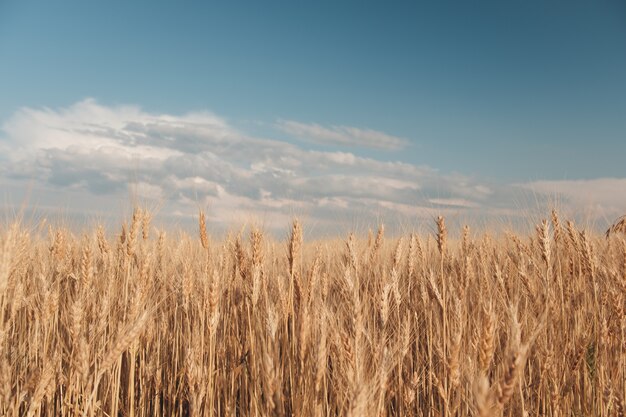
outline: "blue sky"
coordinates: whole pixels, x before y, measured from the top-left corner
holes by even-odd
[[[13,185],[28,178],[48,189],[81,188],[71,181],[53,183],[52,167],[41,168],[41,150],[69,157],[68,147],[88,146],[78,138],[71,145],[58,145],[43,127],[26,139],[24,131],[40,122],[45,111],[58,115],[56,131],[68,131],[63,125],[92,124],[88,114],[96,107],[116,114],[99,121],[109,129],[123,129],[134,121],[123,112],[134,107],[133,117],[166,120],[198,113],[211,114],[236,135],[283,142],[308,152],[347,154],[373,161],[428,169],[440,177],[429,187],[420,187],[419,197],[390,196],[386,201],[420,205],[421,200],[470,198],[443,184],[451,178],[493,189],[489,202],[477,201],[480,207],[501,207],[506,197],[495,190],[521,184],[545,184],[533,192],[560,193],[587,183],[592,190],[609,180],[624,187],[626,143],[626,7],[623,2],[532,1],[424,2],[222,2],[0,1],[0,124],[0,146],[4,142],[5,179]],[[295,179],[343,175],[355,180],[369,173],[335,167],[312,174],[305,168],[290,173]],[[250,172],[257,161],[253,156],[241,159],[209,145],[201,150]],[[418,178],[389,171],[379,177],[410,182]],[[100,194],[89,179],[82,182],[85,192]],[[199,169],[193,175],[220,184],[215,178]],[[235,194],[258,200],[258,193],[239,191]],[[625,209],[621,201],[610,201],[611,210]],[[26,144],[36,134],[43,135],[37,146]],[[293,201],[301,201],[295,184],[291,182]],[[284,171],[282,155],[271,168]],[[97,144],[88,149],[95,155],[103,149]],[[563,200],[581,200],[565,192]],[[596,207],[609,203],[585,200]],[[17,176],[18,166],[31,169]],[[321,195],[306,201],[318,205]],[[185,142],[188,132],[175,140]]]

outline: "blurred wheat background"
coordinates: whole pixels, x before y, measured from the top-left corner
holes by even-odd
[[[100,228],[79,237],[64,229],[27,228],[18,223],[0,228],[0,415],[12,416],[408,416],[624,416],[626,386],[626,240],[619,222],[602,237],[583,230],[552,212],[551,219],[540,222],[534,236],[475,234],[466,226],[460,236],[448,236],[444,217],[436,219],[433,234],[386,237],[382,226],[362,240],[351,234],[342,240],[306,243],[299,220],[293,220],[287,242],[276,241],[254,227],[215,242],[206,229],[204,212],[199,215],[199,236],[168,236],[151,225],[150,212],[136,208],[131,221],[114,234]]]

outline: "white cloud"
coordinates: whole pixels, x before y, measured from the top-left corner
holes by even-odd
[[[156,201],[164,214],[192,220],[199,207],[209,206],[209,217],[213,225],[259,219],[268,227],[284,228],[291,216],[298,215],[335,233],[350,226],[356,217],[361,224],[370,224],[382,219],[393,218],[405,225],[420,219],[429,219],[437,213],[474,217],[510,213],[523,190],[532,190],[543,198],[556,190],[575,204],[593,203],[615,211],[626,206],[626,179],[605,180],[598,182],[542,182],[512,186],[489,184],[460,174],[444,175],[432,168],[394,161],[361,157],[353,153],[312,150],[283,141],[260,138],[240,131],[218,116],[208,112],[197,112],[179,116],[149,113],[135,106],[106,106],[89,99],[61,109],[21,109],[5,122],[0,133],[0,185],[19,199],[27,185],[36,191],[39,207],[52,207],[66,200],[64,207],[80,212],[114,214],[129,195]],[[354,130],[340,130],[353,139],[359,137]]]
[[[523,187],[545,196],[556,201],[561,205],[573,211],[579,211],[590,217],[611,219],[626,213],[626,178],[596,178],[598,179],[538,181],[520,184]]]
[[[277,128],[285,132],[298,138],[317,143],[370,148],[389,150],[397,150],[406,147],[408,142],[405,139],[393,136],[382,132],[369,129],[360,129],[355,127],[343,126],[331,126],[327,127],[312,123],[303,123],[295,121],[285,120],[279,120],[276,124]]]

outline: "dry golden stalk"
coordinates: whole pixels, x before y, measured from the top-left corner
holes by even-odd
[[[554,240],[555,242],[559,242],[561,238],[562,230],[562,228],[560,220],[558,214],[558,213],[554,207],[551,211],[551,217],[552,223],[554,230]]]
[[[310,303],[315,300],[312,300],[313,291],[318,288],[319,283],[320,279],[320,271],[322,267],[322,251],[319,245],[316,249],[316,254],[312,264],[309,270],[308,288],[307,290],[308,302]]]
[[[458,386],[460,382],[460,365],[459,363],[461,347],[462,330],[460,328],[454,335],[451,342],[450,348],[450,352],[448,361],[449,375],[450,382],[452,387]]]
[[[487,376],[481,375],[476,383],[474,395],[476,400],[477,416],[482,417],[495,417],[498,415],[496,406],[492,395],[490,395],[490,388]]]
[[[433,272],[432,271],[430,272],[428,281],[430,285],[430,289],[435,299],[438,303],[441,308],[443,309],[444,305],[444,301],[440,291],[439,290],[437,283],[435,281],[435,276]]]
[[[400,339],[400,353],[399,358],[400,364],[404,358],[408,354],[411,347],[411,343],[413,342],[412,323],[411,317],[412,316],[408,315],[403,319],[402,324],[401,331],[399,335]]]
[[[417,246],[418,242],[417,241],[416,234],[412,233],[410,237],[408,253],[407,270],[409,278],[413,279],[415,274],[417,257]]]
[[[392,286],[391,282],[386,282],[382,289],[381,295],[380,306],[380,310],[381,318],[383,326],[386,324],[389,317],[390,305],[390,297],[389,297],[391,290]]]
[[[157,255],[160,262],[161,260],[162,262],[165,251],[165,246],[166,232],[162,231],[160,231],[158,235],[157,246]]]
[[[321,300],[325,301],[328,297],[329,283],[329,277],[327,272],[323,272],[321,278],[321,290],[320,294],[321,296]]]
[[[378,229],[378,231],[375,239],[372,246],[370,254],[370,266],[372,266],[377,257],[382,245],[384,236],[384,224],[381,223]]]
[[[480,344],[479,347],[479,369],[481,373],[486,376],[495,350],[495,340],[496,318],[492,308],[490,307],[487,311],[483,313],[484,317],[482,324]]]
[[[49,386],[54,383],[55,372],[54,363],[53,359],[48,359],[45,364],[44,369],[40,377],[35,391],[34,392],[26,415],[29,417],[35,416],[47,391],[49,390]]]
[[[89,369],[88,343],[84,334],[84,319],[85,313],[84,298],[87,294],[77,294],[76,298],[72,307],[72,325],[71,329],[73,345],[73,352],[75,356],[76,365],[78,374],[83,377],[87,376]]]
[[[300,271],[301,253],[301,249],[303,240],[302,231],[302,226],[297,218],[293,221],[291,233],[289,238],[288,251],[289,271],[292,278],[293,279],[299,276]]]
[[[234,244],[235,262],[234,267],[234,271],[235,277],[238,272],[243,278],[248,279],[248,273],[249,275],[248,266],[248,261],[247,254],[241,239],[241,233],[236,238]]]
[[[200,209],[199,216],[199,234],[202,246],[205,250],[209,248],[209,242],[206,229],[206,224],[205,213],[201,210]]]
[[[349,413],[346,415],[349,417],[357,417],[366,416],[369,402],[370,402],[367,387],[363,384],[357,384],[355,387],[355,394],[351,403]]]
[[[524,366],[525,365],[528,352],[528,345],[522,345],[516,350],[512,351],[508,363],[505,373],[499,385],[500,391],[497,398],[499,406],[502,407],[506,404],[513,394],[514,388],[518,381],[519,377],[523,372]]]
[[[587,232],[583,230],[580,235],[581,241],[580,245],[582,250],[583,258],[583,267],[585,274],[593,277],[595,270],[594,254],[593,252],[592,245],[588,236]]]
[[[99,368],[101,375],[111,369],[113,365],[117,362],[123,353],[141,334],[150,316],[149,310],[144,310],[135,321],[127,325],[119,334],[115,343],[103,358]]]
[[[133,212],[132,220],[128,235],[126,250],[128,257],[132,257],[135,252],[135,245],[141,223],[142,213],[141,209],[135,208]]]
[[[270,304],[267,309],[266,327],[268,334],[266,342],[262,346],[261,362],[263,367],[264,382],[262,385],[262,389],[265,396],[268,415],[272,415],[280,400],[278,389],[280,384],[280,372],[278,368],[278,362],[275,358],[275,354],[276,348],[274,340],[276,332],[278,328],[278,316]]]
[[[615,408],[617,417],[625,417],[626,415],[626,402],[623,396],[616,397],[618,396],[616,394],[615,396]]]
[[[118,241],[118,245],[123,247],[125,244],[127,236],[127,232],[126,223],[123,223],[122,226],[119,237]]]
[[[541,251],[542,258],[548,268],[551,264],[551,243],[549,225],[548,221],[544,219],[541,224],[536,227],[537,235],[539,244]]]
[[[93,280],[93,276],[94,272],[93,267],[92,253],[89,241],[90,240],[86,239],[83,245],[83,249],[81,263],[81,278],[85,285],[89,285]]]
[[[309,348],[309,337],[311,329],[308,306],[306,303],[303,303],[299,329],[298,339],[299,349],[299,353],[300,369],[304,368],[305,364],[305,359],[307,355]]]
[[[12,373],[11,366],[7,358],[4,355],[0,357],[0,412],[4,412],[2,404],[9,404],[10,399],[12,395],[11,388],[12,390],[12,382],[10,378]],[[2,338],[0,335],[0,346],[4,345]]]
[[[626,234],[626,215],[624,215],[617,219],[607,230],[605,234],[605,235],[608,239],[612,234],[619,233]]]
[[[146,210],[143,210],[142,215],[142,238],[145,242],[149,239],[150,229],[150,225],[152,218],[152,216],[150,212]]]
[[[110,249],[109,245],[105,236],[104,229],[100,224],[97,229],[97,236],[98,246],[101,253],[101,254],[105,256],[109,254],[110,250]]]
[[[403,254],[404,239],[400,238],[397,243],[396,248],[394,252],[393,260],[392,269],[398,270]]]
[[[255,267],[260,267],[263,263],[264,259],[263,240],[263,232],[256,228],[253,228],[250,236],[252,251],[252,265]]]
[[[468,225],[464,225],[462,235],[462,243],[461,247],[463,255],[467,255],[469,251],[470,243],[470,228]]]
[[[530,348],[535,342],[538,336],[543,329],[547,322],[548,308],[545,309],[537,324],[535,329],[526,342],[522,344],[521,339],[521,326],[517,317],[517,305],[510,306],[511,322],[508,358],[505,372],[498,385],[497,403],[502,408],[509,401],[513,394],[516,385],[523,374]]]
[[[17,223],[11,226],[8,231],[4,233],[4,239],[0,240],[1,243],[0,248],[0,298],[3,294],[8,284],[9,278],[12,272],[15,259],[15,252],[17,244],[18,227]]]
[[[62,260],[65,254],[65,236],[62,230],[58,230],[55,234],[52,244],[50,248],[50,251],[53,256],[59,260]]]
[[[215,334],[216,329],[219,322],[220,313],[218,308],[220,300],[220,276],[217,270],[215,269],[212,277],[209,295],[209,308],[210,326],[211,334]]]
[[[578,250],[580,246],[580,242],[579,235],[578,231],[577,231],[573,222],[568,220],[567,223],[567,228],[568,236],[572,244],[576,250]]]
[[[472,257],[468,256],[465,259],[464,267],[464,271],[462,279],[462,290],[466,290],[468,286],[475,282],[475,272]]]
[[[322,392],[323,386],[323,381],[326,375],[328,359],[327,338],[327,321],[325,312],[323,309],[320,315],[320,319],[319,341],[317,347],[316,367],[315,382],[315,390],[318,395]]]
[[[621,265],[622,269],[623,277],[626,281],[626,239],[620,239],[621,245],[621,258],[622,256]]]
[[[356,240],[354,234],[350,233],[346,242],[347,252],[347,261],[348,263],[354,271],[358,271],[358,255],[356,249]]]
[[[137,317],[139,310],[145,307],[145,302],[148,296],[149,288],[151,284],[150,277],[150,261],[148,256],[143,256],[140,262],[139,276],[137,284],[135,297],[133,303],[130,310],[131,312],[130,317]]]
[[[437,228],[437,235],[436,237],[438,249],[443,258],[445,256],[447,249],[447,229],[445,224],[445,220],[443,216],[438,216],[436,220]]]
[[[260,296],[261,292],[263,276],[263,266],[262,266],[264,259],[263,238],[263,234],[260,230],[253,228],[250,235],[252,251],[251,259],[252,265],[252,298],[253,306],[256,306]]]
[[[398,272],[396,269],[392,269],[391,274],[391,289],[392,287],[395,303],[395,307],[396,311],[399,308],[402,301],[402,295],[400,291],[399,285],[400,277]]]

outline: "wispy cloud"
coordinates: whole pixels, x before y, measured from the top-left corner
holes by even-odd
[[[344,146],[349,146],[390,150],[398,150],[407,146],[408,140],[393,136],[379,131],[346,126],[328,126],[328,127],[313,123],[303,123],[295,121],[285,120],[280,120],[276,123],[276,127],[280,130],[296,137],[304,140],[317,143]]]
[[[473,208],[478,207],[477,203],[465,199],[459,198],[433,198],[428,201],[436,206],[450,207],[454,207]]]

